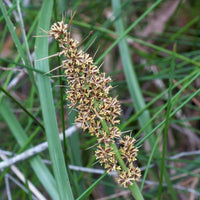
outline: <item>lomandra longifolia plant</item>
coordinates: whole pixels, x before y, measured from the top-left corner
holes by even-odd
[[[69,26],[62,21],[52,24],[49,35],[56,39],[59,43],[61,50],[58,54],[59,56],[63,55],[67,58],[62,63],[62,67],[66,75],[69,88],[66,92],[67,94],[67,98],[70,102],[69,108],[77,107],[78,115],[76,119],[76,123],[81,123],[82,129],[89,132],[92,136],[96,136],[98,145],[95,152],[96,158],[104,167],[108,173],[111,172],[116,171],[118,175],[116,179],[120,185],[127,187],[133,184],[133,181],[137,181],[141,175],[141,172],[139,168],[134,166],[134,162],[136,159],[138,148],[134,147],[135,139],[129,136],[122,136],[118,127],[116,126],[121,122],[118,120],[121,110],[120,105],[117,99],[108,96],[109,92],[112,88],[110,84],[111,78],[100,72],[98,67],[94,64],[93,59],[85,52],[78,48],[79,46],[79,42],[73,39],[69,31],[68,32]],[[120,144],[118,150],[115,144],[116,139]]]

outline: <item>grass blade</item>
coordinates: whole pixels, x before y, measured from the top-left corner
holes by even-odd
[[[94,182],[88,189],[79,196],[76,200],[78,200],[87,199],[87,198],[91,193],[94,189],[99,183],[107,174],[106,171],[105,173],[101,175],[101,177]]]
[[[71,189],[67,172],[64,160],[64,157],[61,146],[61,143],[58,136],[58,130],[55,112],[55,109],[53,101],[52,91],[49,78],[41,74],[37,74],[37,80],[40,99],[43,116],[47,139],[49,147],[50,156],[52,163],[54,173],[58,189],[60,200],[73,199],[73,195]],[[47,59],[38,61],[37,60],[48,56],[48,38],[36,38],[35,53],[36,58],[35,64],[35,68],[48,72],[49,70],[49,64]],[[46,0],[43,3],[40,13],[40,17],[38,23],[37,35],[40,35],[40,29],[48,30],[49,28],[53,5],[53,1]]]
[[[58,194],[56,190],[56,184],[54,179],[52,175],[48,169],[44,164],[39,156],[35,156],[35,157],[30,159],[30,163],[34,171],[38,178],[45,188],[49,194],[52,198],[53,199],[58,199]],[[23,147],[26,143],[28,139],[28,138],[26,135],[26,134],[21,126],[12,112],[11,113],[10,107],[6,102],[5,98],[2,98],[0,105],[0,111],[3,117],[7,123],[13,135],[16,139],[20,146]]]
[[[120,54],[122,59],[123,67],[126,78],[127,83],[132,99],[133,100],[136,111],[139,111],[145,107],[145,104],[143,96],[137,79],[137,75],[135,73],[133,69],[133,65],[131,59],[131,58],[126,39],[121,39],[121,37],[125,34],[124,29],[123,22],[121,18],[120,18],[116,20],[115,25],[116,30],[119,37],[117,41],[119,42],[119,46]],[[142,128],[144,124],[145,124],[150,120],[150,116],[148,111],[146,109],[139,117],[139,121]],[[118,15],[117,13],[121,11],[120,5],[120,1],[118,0],[114,0],[112,1],[113,9],[116,17]],[[157,5],[162,1],[158,0],[153,6],[140,17],[140,20],[144,18],[151,10],[156,5]],[[152,130],[152,127],[150,123],[145,129],[144,131],[146,134]],[[153,141],[154,143],[155,139],[153,136],[150,138],[150,145],[153,146]]]

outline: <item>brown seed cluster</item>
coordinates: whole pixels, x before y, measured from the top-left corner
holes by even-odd
[[[55,38],[59,43],[60,48],[62,49],[59,55],[64,55],[67,59],[62,62],[62,67],[65,71],[67,77],[67,81],[69,85],[69,90],[67,90],[67,98],[70,102],[69,108],[75,106],[78,111],[78,115],[76,119],[76,123],[81,123],[83,130],[87,130],[93,137],[94,134],[97,138],[98,145],[95,154],[100,164],[103,165],[108,173],[112,171],[117,171],[118,175],[117,180],[122,186],[127,187],[128,185],[132,185],[132,182],[138,179],[141,175],[140,169],[133,166],[133,163],[136,159],[138,149],[134,147],[135,140],[129,136],[121,137],[120,132],[116,125],[120,123],[118,119],[121,111],[120,105],[117,99],[108,96],[109,92],[112,87],[110,84],[111,78],[100,72],[98,67],[93,63],[93,58],[83,51],[78,49],[79,42],[72,39],[68,30],[68,25],[61,21],[52,25],[50,30],[49,35]],[[119,152],[120,150],[121,157],[127,165],[128,170],[123,170],[119,164],[115,154],[110,144],[115,142],[117,138],[120,143]],[[108,129],[107,131],[103,127],[101,122],[103,119]]]

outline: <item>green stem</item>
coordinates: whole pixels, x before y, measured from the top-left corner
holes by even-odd
[[[130,187],[128,187],[132,193],[136,200],[142,200],[144,199],[138,186],[135,181],[131,182],[134,184],[130,185],[128,186]],[[115,153],[117,159],[121,167],[124,171],[127,171],[128,170],[124,162],[121,157],[119,150],[116,145],[115,143],[109,143],[109,144],[112,148]],[[106,120],[101,120],[101,123],[105,131],[109,134],[110,134],[109,131],[109,129],[105,121]]]
[[[117,159],[121,167],[124,171],[128,171],[128,170],[122,158],[121,157],[119,150],[116,145],[117,144],[113,143],[110,142],[109,144],[111,148],[112,148],[115,153]],[[134,183],[128,187],[132,193],[136,200],[142,200],[144,199],[138,186],[135,181],[131,182]],[[106,132],[106,133],[110,134],[109,129],[105,120],[103,120],[105,119],[101,120],[101,124],[103,128]],[[95,100],[94,105],[98,112],[99,110],[99,109],[97,101],[96,102]]]
[[[121,167],[124,171],[127,171],[128,170],[124,162],[121,157],[120,153],[115,143],[109,143],[110,147],[111,146],[115,153],[115,155]]]
[[[129,188],[136,200],[144,200],[144,199],[138,186],[136,182],[134,181],[132,185],[129,186]]]

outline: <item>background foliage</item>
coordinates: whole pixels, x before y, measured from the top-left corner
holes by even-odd
[[[129,190],[119,187],[112,176],[98,174],[91,169],[102,169],[95,160],[94,153],[96,143],[94,138],[79,130],[61,143],[58,137],[58,133],[62,134],[65,130],[73,125],[76,111],[68,109],[65,99],[66,79],[60,75],[64,73],[59,69],[47,75],[46,72],[60,65],[62,58],[56,57],[40,60],[59,51],[57,43],[46,36],[51,24],[63,18],[66,23],[70,23],[71,13],[77,12],[72,21],[71,33],[73,38],[83,42],[80,48],[86,49],[99,65],[103,64],[100,69],[112,77],[114,88],[110,95],[117,96],[122,106],[121,122],[120,127],[121,131],[132,131],[131,136],[137,138],[137,145],[140,146],[137,164],[142,170],[142,177],[138,184],[145,199],[197,199],[200,194],[199,186],[200,142],[199,133],[200,111],[199,92],[200,78],[199,48],[200,44],[199,33],[200,18],[199,11],[200,2],[188,0],[147,1],[139,0],[117,1],[83,1],[79,0],[73,1],[23,1],[17,0],[0,2],[1,13],[0,22],[0,53],[0,134],[1,138],[0,153],[2,161],[19,153],[32,148],[43,142],[48,141],[49,149],[15,164],[24,179],[24,183],[20,180],[18,171],[10,166],[1,171],[0,180],[0,199],[36,199],[33,190],[28,181],[34,185],[37,194],[42,193],[37,199],[133,199]],[[78,168],[71,169],[72,165],[78,167],[87,167],[82,171]]]

